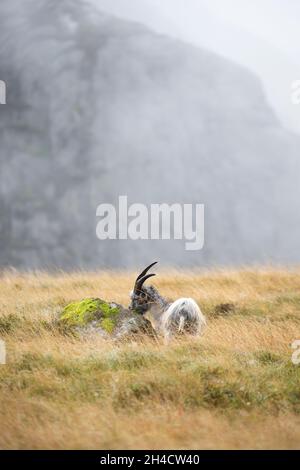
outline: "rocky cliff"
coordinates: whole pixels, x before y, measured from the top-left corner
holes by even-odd
[[[158,259],[167,264],[192,266],[273,261],[278,262],[300,262],[297,244],[300,235],[298,186],[299,164],[299,138],[283,129],[266,101],[260,82],[246,70],[209,52],[154,33],[139,25],[102,14],[80,0],[41,0],[38,4],[32,0],[2,0],[0,7],[0,79],[7,83],[7,105],[0,105],[0,266],[32,267],[92,268],[106,266],[131,266]],[[103,202],[116,202],[119,195],[127,195],[129,203],[205,203],[205,248],[200,252],[186,252],[182,241],[99,241],[96,236],[96,207]]]

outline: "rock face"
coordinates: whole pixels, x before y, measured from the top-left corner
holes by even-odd
[[[146,334],[150,337],[156,337],[156,333],[151,324],[144,316],[137,313],[133,310],[127,309],[116,303],[109,303],[97,298],[90,298],[77,302],[71,303],[65,307],[59,319],[59,323],[66,328],[72,329],[83,335],[98,334],[105,338],[122,339],[128,339]]]
[[[38,9],[34,0],[0,0],[0,79],[7,82],[7,106],[0,105],[0,265],[33,268],[86,268],[142,265],[154,256],[164,263],[184,266],[260,262],[300,262],[298,243],[300,233],[298,184],[299,166],[298,152],[299,138],[283,130],[266,102],[260,82],[246,70],[209,52],[153,33],[143,27],[102,14],[78,0],[40,0]],[[96,236],[96,208],[101,203],[116,203],[120,195],[128,195],[128,203],[204,203],[206,207],[205,223],[206,247],[200,252],[186,252],[183,241],[99,241]]]

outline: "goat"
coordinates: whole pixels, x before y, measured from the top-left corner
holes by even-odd
[[[182,334],[200,335],[206,325],[206,320],[199,307],[193,299],[189,298],[180,298],[174,302],[169,302],[161,296],[157,289],[153,286],[144,286],[145,281],[151,277],[155,276],[155,274],[147,274],[151,267],[158,263],[154,262],[144,269],[138,277],[135,282],[134,288],[130,295],[131,299],[131,303],[129,308],[142,315],[148,314],[153,318],[158,325],[158,328],[166,339]]]

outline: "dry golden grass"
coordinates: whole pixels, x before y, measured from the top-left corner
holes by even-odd
[[[9,449],[85,449],[179,448],[183,449],[300,448],[300,367],[291,363],[291,343],[300,337],[300,270],[275,270],[270,268],[257,270],[198,272],[178,272],[161,273],[154,283],[167,298],[190,296],[195,298],[208,318],[208,326],[203,337],[196,339],[182,339],[167,345],[162,341],[145,341],[119,344],[96,337],[85,339],[66,334],[58,329],[55,321],[63,306],[74,300],[96,295],[126,305],[135,274],[110,272],[58,274],[3,272],[0,285],[0,338],[6,341],[8,365],[0,366],[0,448]],[[216,305],[229,302],[236,308],[228,315],[216,315]]]

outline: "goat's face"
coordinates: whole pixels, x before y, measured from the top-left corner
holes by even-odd
[[[158,300],[160,296],[157,290],[152,286],[143,287],[139,292],[132,291],[131,295],[131,303],[130,308],[136,311],[141,314],[145,314],[148,311],[153,307],[159,304]]]
[[[143,271],[137,278],[135,282],[134,288],[131,294],[131,301],[130,308],[136,311],[141,314],[144,314],[148,311],[153,308],[158,308],[160,309],[164,307],[166,303],[164,299],[160,295],[156,288],[152,286],[143,286],[144,282],[149,278],[156,275],[154,274],[147,274],[148,270],[157,263],[155,262],[143,270]]]

